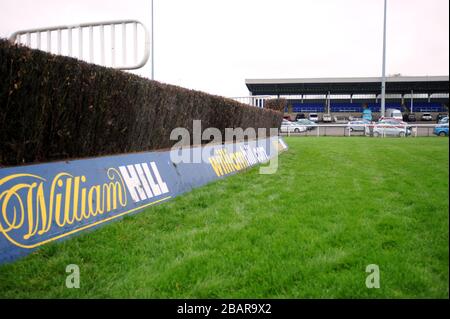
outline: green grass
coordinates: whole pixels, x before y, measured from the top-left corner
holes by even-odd
[[[410,298],[449,298],[449,218],[448,211],[449,143],[447,138],[320,138],[286,138],[291,150],[280,156],[280,167],[275,175],[259,175],[256,168],[208,185],[166,203],[66,241],[48,245],[20,261],[0,267],[0,297],[52,297],[225,298]],[[365,285],[366,276],[365,269],[368,264],[379,264],[381,275],[381,289],[368,289]],[[65,267],[69,264],[80,265],[81,289],[67,289]]]

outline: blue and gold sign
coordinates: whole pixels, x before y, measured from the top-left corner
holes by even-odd
[[[105,157],[7,168],[0,169],[0,263],[12,261],[47,243],[62,239],[156,204],[160,204],[180,194],[219,178],[268,160],[286,146],[282,140],[277,137],[258,140],[257,145],[239,143],[190,148],[186,152],[193,153],[197,150],[207,150],[210,154],[207,161],[174,163],[171,151],[138,153]]]

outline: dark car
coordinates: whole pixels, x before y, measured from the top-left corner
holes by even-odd
[[[410,113],[408,114],[404,114],[403,119],[406,122],[415,122],[417,121],[416,117],[414,113]]]
[[[436,119],[436,123],[439,123],[441,119],[446,118],[444,117],[448,117],[448,116],[447,114],[443,114],[441,113],[437,115]]]
[[[305,119],[306,117],[304,113],[298,113],[296,116],[295,121],[299,120],[300,119]]]

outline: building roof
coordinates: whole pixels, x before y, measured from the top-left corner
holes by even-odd
[[[319,78],[263,79],[246,79],[245,83],[252,95],[271,95],[326,94],[330,91],[330,94],[379,94],[381,91],[381,77],[349,77],[347,78]],[[449,76],[395,76],[386,78],[386,94],[410,94],[412,90],[415,94],[424,93],[432,94],[435,93],[449,93]]]

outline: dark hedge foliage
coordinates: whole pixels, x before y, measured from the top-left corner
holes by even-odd
[[[274,111],[284,112],[285,108],[287,105],[287,100],[283,98],[279,98],[275,99],[269,99],[265,101],[264,107],[267,109],[276,110]]]
[[[263,110],[245,105],[225,98],[153,81],[128,73],[87,63],[68,57],[58,56],[12,44],[0,38],[0,165],[16,165],[24,163],[48,161],[170,148],[176,142],[169,139],[172,128],[185,127],[192,133],[192,123],[194,119],[202,121],[202,128],[215,127],[224,132],[226,127],[259,128],[280,127],[283,114],[270,110]]]

